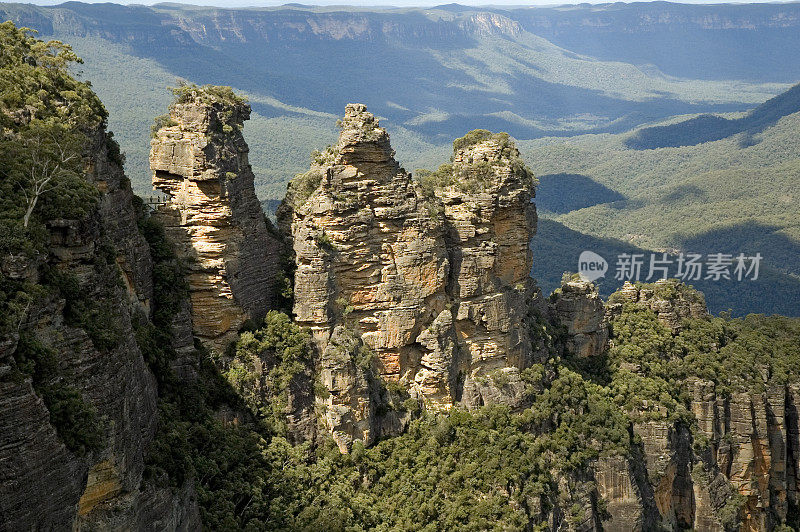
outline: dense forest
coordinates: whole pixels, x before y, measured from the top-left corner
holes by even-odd
[[[765,276],[754,282],[694,282],[706,293],[710,307],[716,311],[782,313],[796,316],[800,309],[797,261],[800,230],[795,212],[800,154],[794,141],[800,124],[795,88],[736,120],[747,121],[756,116],[759,125],[772,124],[759,131],[752,129],[717,140],[684,146],[643,150],[631,149],[626,144],[643,132],[660,130],[655,127],[617,135],[587,135],[565,140],[552,138],[521,142],[529,163],[542,182],[537,205],[546,219],[533,243],[540,260],[533,273],[548,290],[558,286],[560,270],[574,269],[580,252],[588,248],[615,262],[619,253],[667,252],[674,256],[681,252],[763,255]],[[680,132],[689,121],[678,121],[661,127],[665,130]],[[614,290],[619,284],[607,279],[600,286],[607,294]]]
[[[591,488],[585,481],[585,469],[600,457],[637,455],[641,442],[629,434],[631,421],[667,420],[694,431],[696,421],[690,409],[689,377],[711,380],[722,395],[764,389],[767,385],[796,382],[800,351],[796,340],[800,332],[799,320],[777,317],[752,316],[736,320],[726,317],[688,320],[677,336],[657,320],[653,311],[628,303],[613,323],[614,348],[600,359],[587,362],[554,349],[551,360],[525,369],[526,407],[518,412],[499,405],[468,412],[457,408],[447,414],[417,414],[405,434],[382,441],[368,450],[358,444],[344,456],[330,439],[314,447],[292,447],[275,427],[273,415],[250,405],[256,417],[252,423],[233,428],[215,421],[211,412],[230,391],[225,382],[210,376],[202,388],[176,389],[162,404],[162,426],[150,461],[151,474],[177,486],[188,475],[197,478],[203,519],[210,528],[367,530],[418,529],[515,529],[539,522],[535,529],[551,529],[536,513],[546,509],[555,510],[568,527],[576,526],[583,521],[582,499]],[[255,333],[261,341],[254,344],[246,334],[237,346],[237,357],[262,356],[269,350],[282,362],[273,377],[277,383],[303,353],[306,337],[284,314],[272,313]],[[736,528],[744,499],[733,497],[719,513],[727,527]],[[572,490],[558,489],[564,477],[572,479]],[[700,448],[710,444],[698,437],[696,444]]]

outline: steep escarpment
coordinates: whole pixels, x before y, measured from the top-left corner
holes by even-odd
[[[455,149],[452,163],[422,185],[395,162],[387,134],[363,105],[347,105],[338,143],[317,154],[310,170],[293,181],[279,215],[282,227],[291,232],[296,260],[294,309],[298,323],[310,327],[322,355],[323,374],[340,375],[353,372],[331,362],[329,344],[347,331],[377,357],[373,368],[382,380],[396,382],[413,398],[421,398],[430,409],[446,409],[461,401],[468,406],[513,400],[519,389],[518,370],[531,362],[532,350],[524,322],[534,293],[529,274],[532,259],[527,245],[535,229],[535,210],[531,203],[533,181],[507,137],[484,134],[464,139]],[[369,394],[360,382],[367,378],[343,378],[354,383],[343,390],[332,375],[328,380],[332,392],[327,405],[337,418],[368,419]],[[514,382],[501,388],[490,385],[489,377],[496,374]],[[358,429],[358,439],[370,442],[376,435],[367,428]],[[341,425],[342,421],[329,421],[330,427]]]
[[[0,77],[25,87],[32,84],[40,89],[29,93],[26,105],[17,107],[11,91],[3,92],[0,114],[2,224],[5,237],[0,244],[0,464],[0,527],[4,530],[37,529],[94,529],[110,522],[114,527],[137,528],[143,523],[160,522],[169,528],[192,527],[197,524],[197,508],[190,483],[178,495],[149,483],[144,476],[146,452],[154,437],[157,420],[157,384],[140,348],[136,330],[150,319],[153,271],[149,246],[137,228],[141,213],[122,169],[119,148],[105,129],[105,110],[86,84],[72,79],[65,70],[76,58],[66,46],[54,42],[45,47],[9,23],[0,26],[3,43],[16,43],[0,61]]]
[[[253,174],[248,161],[248,148],[241,133],[243,122],[249,118],[250,107],[229,90],[202,89],[189,86],[176,89],[177,98],[170,111],[156,126],[151,144],[150,164],[153,171],[153,186],[167,194],[167,203],[158,208],[156,218],[164,224],[169,240],[176,244],[178,253],[188,264],[193,324],[196,336],[221,353],[236,337],[238,330],[247,319],[261,320],[273,303],[279,254],[279,244],[268,232],[264,216],[253,188]]]
[[[627,284],[604,306],[582,280],[567,280],[551,299],[551,314],[566,327],[569,358],[611,389],[618,404],[631,419],[631,429],[640,442],[629,459],[601,460],[595,465],[598,490],[608,504],[611,527],[648,530],[647,519],[668,528],[690,528],[700,530],[771,530],[784,523],[796,523],[797,445],[796,375],[785,366],[792,349],[786,350],[786,323],[755,316],[737,322],[708,316],[702,295],[677,281],[660,281],[651,285]],[[597,352],[586,339],[593,339],[609,335],[608,351]],[[759,334],[773,328],[771,341]]]

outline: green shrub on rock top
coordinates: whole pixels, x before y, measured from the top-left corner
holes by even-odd
[[[172,119],[169,113],[168,113],[157,116],[151,126],[151,131],[150,135],[151,139],[156,138],[159,131],[163,128],[168,127],[172,127],[178,125],[176,121]]]
[[[247,105],[248,101],[246,97],[237,95],[230,86],[225,86],[207,85],[199,86],[193,83],[186,83],[184,82],[175,87],[169,87],[174,96],[174,103],[181,104],[188,103],[192,103],[199,100],[201,103],[210,104],[220,103],[227,106],[236,107]]]
[[[492,132],[482,129],[476,129],[469,132],[465,135],[453,141],[453,151],[454,153],[466,148],[472,147],[493,137]],[[505,134],[507,138],[509,135]]]
[[[532,173],[525,164],[509,135],[505,133],[492,134],[489,130],[476,129],[453,141],[453,153],[450,164],[443,164],[435,171],[416,169],[414,176],[424,196],[433,197],[436,190],[452,187],[463,193],[470,194],[480,193],[490,188],[497,178],[502,166],[508,166],[512,174],[517,176],[526,187],[535,187],[536,181]],[[456,154],[484,142],[492,142],[500,148],[496,160],[487,160],[473,161],[471,157],[457,164],[453,164]]]
[[[315,167],[304,173],[298,174],[291,180],[287,187],[287,192],[285,200],[292,208],[296,209],[301,207],[316,190],[322,182],[323,176],[321,170]]]

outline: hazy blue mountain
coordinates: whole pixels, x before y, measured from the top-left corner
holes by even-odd
[[[800,314],[800,221],[797,208],[800,198],[800,111],[782,117],[759,131],[747,131],[722,139],[689,146],[637,150],[627,147],[631,134],[574,136],[567,141],[557,138],[522,141],[522,147],[534,172],[542,177],[537,195],[545,217],[533,245],[539,261],[533,272],[546,289],[551,289],[563,271],[576,270],[579,253],[586,249],[602,254],[611,262],[617,254],[638,249],[672,253],[685,252],[754,256],[757,252],[763,256],[764,274],[757,282],[720,281],[696,283],[707,294],[710,307],[716,310],[734,309],[741,312]],[[780,103],[792,100],[794,89],[746,115],[742,120],[770,116],[768,110],[782,109]],[[611,290],[619,283],[603,282],[600,289]]]
[[[762,132],[766,128],[777,123],[781,118],[800,111],[800,84],[799,84],[750,111],[745,116],[735,119],[728,119],[714,115],[703,115],[673,124],[640,129],[625,142],[628,147],[636,149],[652,149],[664,147],[672,147],[689,146],[722,139],[741,133],[747,134],[741,141],[745,143],[754,142],[753,136]]]
[[[592,5],[584,4],[548,8],[516,9],[508,12],[523,28],[569,50],[609,61],[622,61],[640,65],[652,65],[667,75],[687,78],[717,80],[730,79],[782,81],[792,83],[800,78],[800,3],[691,5],[657,1]]]

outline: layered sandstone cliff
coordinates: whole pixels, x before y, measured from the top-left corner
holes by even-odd
[[[563,282],[561,287],[551,295],[549,303],[549,315],[552,321],[566,328],[566,346],[569,351],[582,358],[590,357],[601,354],[605,351],[609,338],[609,326],[604,304],[599,295],[596,287],[593,283],[584,281],[579,278],[572,278]]]
[[[100,190],[99,204],[84,218],[51,220],[47,227],[49,235],[48,254],[2,262],[2,274],[16,281],[35,283],[60,279],[71,289],[44,290],[30,302],[16,331],[0,339],[0,465],[0,530],[45,529],[49,530],[138,529],[160,522],[164,529],[194,529],[200,522],[193,487],[187,483],[178,495],[165,488],[153,487],[143,480],[146,451],[154,436],[157,420],[157,389],[155,379],[144,360],[134,334],[134,321],[147,320],[152,296],[152,263],[148,245],[137,229],[138,212],[130,186],[117,159],[110,153],[105,131],[100,129],[87,140],[85,178]],[[52,355],[55,365],[43,374],[37,366],[35,383],[18,364],[30,346]],[[67,400],[83,404],[95,414],[95,423],[80,418],[54,422],[62,413],[51,408],[64,408],[63,394],[78,394]],[[100,441],[89,451],[66,444],[60,430],[96,430]],[[49,388],[50,409],[39,391]],[[75,319],[83,311],[89,319]]]
[[[278,263],[278,241],[270,235],[253,186],[254,177],[248,161],[248,147],[241,133],[243,122],[249,118],[250,107],[233,96],[228,101],[199,89],[171,106],[167,125],[158,130],[151,144],[150,164],[153,171],[153,186],[167,194],[167,203],[158,208],[156,216],[164,225],[170,240],[176,244],[178,253],[188,263],[192,319],[197,337],[219,352],[224,351],[247,319],[261,320],[272,304]]]
[[[329,345],[336,329],[347,329],[378,357],[373,368],[383,381],[397,381],[412,397],[421,398],[430,409],[446,409],[459,401],[471,406],[501,401],[513,402],[521,392],[516,371],[530,361],[533,351],[524,325],[533,291],[530,279],[531,255],[527,245],[535,229],[535,209],[531,203],[533,180],[507,137],[487,134],[455,150],[452,164],[442,169],[437,186],[423,187],[396,162],[385,131],[363,105],[347,105],[338,143],[317,156],[309,172],[295,179],[279,212],[281,225],[291,232],[296,261],[294,310],[298,322],[311,328],[322,356],[323,380],[332,392],[325,406],[336,415],[327,423],[334,433],[344,418],[355,416],[348,427],[368,418],[369,393],[358,382],[364,381],[331,361]],[[367,426],[350,434],[369,443],[374,437]],[[342,390],[341,382],[354,382]]]
[[[532,200],[534,193],[534,178],[522,161],[516,148],[506,134],[492,135],[480,129],[454,142],[453,163],[438,170],[440,182],[434,189],[434,197],[443,203],[447,251],[451,266],[447,288],[453,307],[453,323],[458,355],[462,365],[459,370],[464,376],[462,402],[471,407],[500,402],[515,404],[519,401],[522,388],[517,371],[532,363],[534,355],[528,323],[532,300],[536,295],[530,274],[533,263],[529,243],[536,230],[536,211]]]
[[[798,442],[797,385],[772,385],[763,390],[720,391],[712,381],[691,377],[682,384],[690,398],[689,408],[696,427],[679,420],[634,418],[631,429],[641,443],[632,456],[600,459],[594,467],[598,493],[606,502],[610,518],[604,522],[604,528],[610,530],[648,530],[658,527],[670,529],[767,531],[792,518],[797,503],[798,481]],[[653,311],[658,320],[676,335],[682,330],[684,318],[704,318],[708,316],[702,294],[672,279],[644,286],[627,283],[604,306],[592,284],[570,279],[551,298],[550,314],[555,323],[565,327],[568,356],[586,357],[602,355],[608,346],[598,349],[597,339],[609,339],[609,333],[624,304],[638,305]]]

